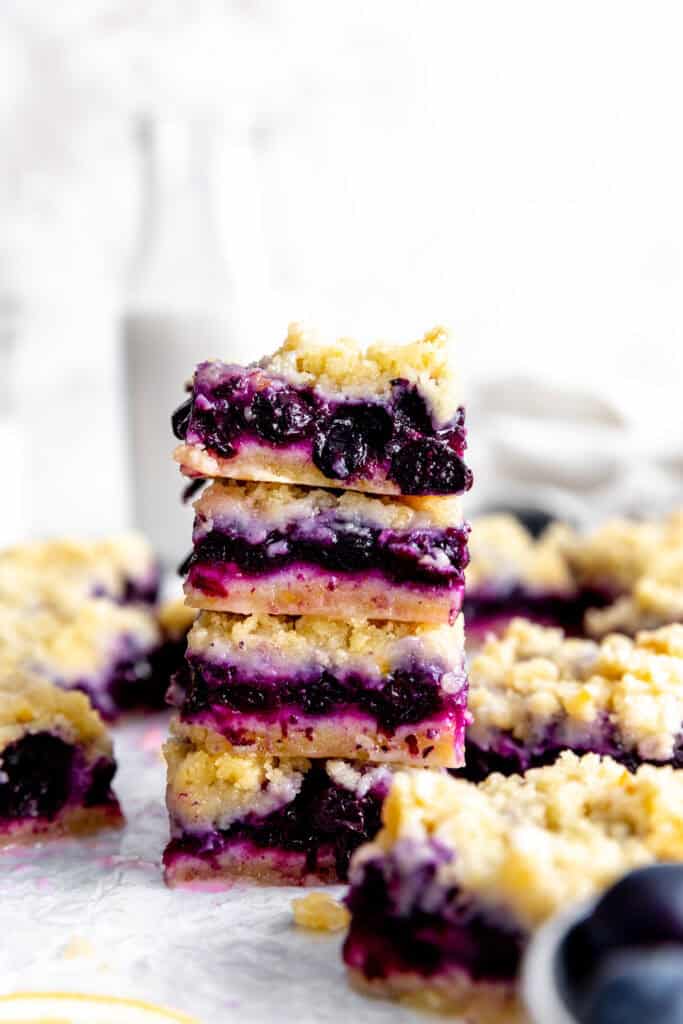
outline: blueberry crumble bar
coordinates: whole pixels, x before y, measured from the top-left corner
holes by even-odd
[[[453,625],[412,624],[386,621],[343,621],[310,616],[294,617],[203,612],[189,633],[186,666],[177,675],[168,697],[179,709],[183,722],[209,727],[227,738],[236,748],[286,756],[365,758],[375,762],[403,760],[413,764],[457,767],[463,763],[464,732],[467,719],[467,682],[463,664],[463,636],[461,619]]]
[[[61,593],[68,591],[76,598],[105,597],[122,604],[134,603],[153,604],[158,596],[160,573],[158,564],[149,545],[140,535],[132,533],[121,536],[90,541],[65,538],[23,544],[0,551],[0,594],[8,592],[23,596],[23,603],[30,606],[42,598],[49,602],[50,588],[55,588]]]
[[[111,742],[99,716],[92,709],[87,698],[82,693],[66,692],[45,681],[17,671],[5,670],[0,675],[0,844],[31,841],[36,838],[56,834],[90,832],[102,827],[121,824],[120,808],[111,788],[115,767]]]
[[[364,350],[346,338],[328,346],[316,342],[294,324],[279,351],[247,368],[215,361],[201,363],[195,371],[189,399],[173,415],[173,429],[181,443],[174,456],[189,477],[219,477],[347,488],[378,493],[418,495],[463,493],[472,485],[471,473],[463,461],[467,438],[458,376],[453,364],[452,346],[444,329],[435,329],[419,341],[402,346],[374,345]]]
[[[568,639],[560,629],[541,627],[520,619],[514,620],[500,638],[490,637],[469,665],[469,708],[474,720],[467,731],[466,763],[460,774],[475,782],[496,771],[507,775],[554,761],[563,749],[608,755],[632,770],[644,762],[683,767],[683,625],[673,625],[651,632],[641,632],[633,639],[614,633],[598,643],[587,639]]]
[[[683,860],[683,773],[668,767],[641,766],[634,775],[610,758],[565,752],[554,765],[531,770],[524,776],[493,775],[479,785],[435,772],[396,774],[382,811],[383,827],[375,842],[361,848],[351,861],[348,903],[352,917],[343,957],[354,981],[368,991],[382,995],[422,994],[445,1007],[457,1010],[473,988],[500,1002],[512,997],[520,959],[530,932],[546,918],[577,901],[591,897],[633,867],[661,860]]]
[[[32,610],[0,603],[0,663],[27,670],[66,689],[77,689],[86,693],[103,716],[111,720],[121,711],[138,707],[162,707],[169,679],[159,658],[163,643],[159,627],[151,610],[139,605],[120,606],[105,598],[94,598],[73,603],[66,592],[58,603],[55,592],[51,606]]]
[[[351,853],[363,842],[373,837],[379,828],[381,804],[389,788],[391,767],[341,760],[312,760],[235,752],[226,739],[206,729],[174,723],[165,750],[168,769],[167,801],[171,825],[171,838],[164,854],[165,879],[170,886],[195,881],[228,882],[245,879],[265,884],[315,884],[345,880]]]
[[[387,497],[285,485],[215,481],[196,502],[193,552],[183,567],[187,574],[185,590],[189,603],[201,608],[245,613],[300,614],[378,618],[431,622],[453,622],[462,605],[469,527],[463,521],[458,497],[391,499]]]
[[[501,630],[514,616],[521,616],[544,624],[561,626],[570,633],[581,633],[586,608],[602,605],[608,598],[598,586],[578,587],[565,557],[564,548],[572,533],[564,524],[553,523],[537,537],[533,536],[516,517],[508,515],[481,516],[473,521],[469,545],[470,559],[466,574],[466,590],[464,608],[468,640],[481,640],[488,632]]]
[[[565,554],[571,570],[580,586],[598,588],[610,595],[611,603],[607,607],[591,609],[586,613],[585,628],[590,635],[599,636],[616,630],[634,635],[639,629],[648,629],[683,620],[683,510],[678,510],[662,521],[634,521],[619,519],[609,521],[587,535],[570,537],[565,546]]]

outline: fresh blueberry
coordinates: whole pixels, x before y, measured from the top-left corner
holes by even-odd
[[[171,420],[173,433],[176,438],[181,441],[185,440],[186,435],[192,411],[193,399],[189,398],[180,406],[174,412]]]
[[[683,943],[683,864],[659,864],[635,870],[621,879],[605,893],[586,922],[586,936],[597,954],[629,946],[645,946],[657,943],[676,942]]]
[[[349,415],[337,414],[326,423],[321,424],[317,430],[315,436],[312,456],[314,464],[325,476],[335,479],[346,480],[358,474],[366,464],[368,457],[368,444],[363,424]]]
[[[650,951],[631,951],[615,954],[609,958],[598,972],[581,1016],[582,1024],[683,1024],[683,949],[669,947]]]
[[[472,475],[459,456],[443,442],[431,438],[411,441],[401,447],[392,458],[390,477],[399,485],[404,495],[456,494],[469,489],[472,483]]]
[[[259,436],[275,445],[286,445],[301,439],[305,436],[313,418],[313,409],[307,400],[299,393],[292,389],[282,388],[278,390],[266,390],[258,392],[254,397],[251,408],[253,426]]]

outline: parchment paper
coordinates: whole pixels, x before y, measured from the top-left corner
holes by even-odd
[[[190,1014],[203,1024],[226,1022],[367,1022],[373,1024],[426,1021],[423,1014],[356,994],[346,982],[340,956],[341,934],[326,935],[300,930],[292,924],[291,900],[305,890],[238,886],[223,892],[166,889],[161,876],[160,859],[168,831],[163,797],[164,768],[159,751],[168,727],[165,714],[130,722],[113,729],[119,769],[114,783],[128,821],[123,829],[83,840],[59,840],[28,848],[17,847],[0,853],[0,995],[18,991],[76,991],[145,999]]]

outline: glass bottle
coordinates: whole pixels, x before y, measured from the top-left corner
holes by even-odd
[[[212,149],[211,127],[207,122],[167,118],[142,121],[139,130],[144,176],[140,238],[123,319],[124,381],[127,405],[133,517],[135,526],[144,532],[168,568],[176,567],[191,544],[192,509],[183,506],[180,497],[184,484],[171,454],[175,443],[170,426],[171,413],[183,400],[185,386],[199,360],[214,357],[229,358],[234,337],[229,320],[230,287],[221,252],[211,193]]]

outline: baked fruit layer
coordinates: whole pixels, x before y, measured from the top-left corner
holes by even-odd
[[[458,498],[416,498],[399,500],[361,494],[290,486],[220,481],[212,484],[195,504],[194,548],[182,569],[188,574],[184,590],[191,606],[244,613],[307,614],[444,622],[453,621],[462,605],[469,527],[463,522]]]
[[[498,638],[491,636],[469,664],[469,706],[473,719],[467,735],[466,762],[460,773],[475,782],[496,771],[508,775],[553,762],[563,749],[609,755],[632,770],[642,763],[669,764],[676,768],[683,766],[683,624],[640,633],[633,639],[615,633],[598,642],[567,638],[561,630],[541,627],[519,618]]]
[[[322,346],[294,326],[276,354],[246,368],[214,361],[201,363],[195,371],[190,398],[173,414],[173,429],[181,444],[174,455],[187,475],[339,487],[378,493],[418,495],[463,493],[471,487],[472,474],[463,461],[466,437],[458,377],[453,367],[453,352],[445,331],[436,329],[417,342],[401,346],[374,345],[365,350],[348,340]]]
[[[513,993],[522,952],[531,931],[545,919],[572,904],[595,895],[633,867],[656,861],[683,860],[683,774],[668,767],[642,766],[634,775],[611,759],[590,754],[580,758],[567,752],[552,766],[532,770],[523,777],[494,775],[478,786],[437,772],[396,774],[382,811],[383,827],[374,842],[358,850],[351,863],[348,903],[352,917],[343,957],[354,978],[360,978],[379,993],[419,995],[423,990],[440,992],[444,1006],[460,1011],[463,997],[473,990]]]
[[[46,682],[11,670],[0,675],[0,844],[31,841],[35,837],[93,831],[103,826],[120,824],[122,816],[110,784],[116,769],[111,742],[100,719],[83,694],[65,692]]]
[[[224,735],[237,748],[295,756],[364,758],[373,761],[401,760],[409,763],[456,767],[462,764],[465,726],[467,722],[467,682],[463,664],[462,622],[438,626],[381,621],[341,621],[317,617],[249,616],[203,612],[189,634],[185,669],[178,672],[169,695],[184,723],[209,728]]]
[[[389,767],[335,760],[286,759],[237,753],[222,737],[205,732],[200,743],[174,729],[165,749],[168,771],[167,801],[171,825],[171,838],[164,854],[165,879],[169,885],[198,880],[229,883],[242,877],[266,884],[309,884],[344,881],[351,853],[379,829],[381,803],[388,789],[391,773]]]

